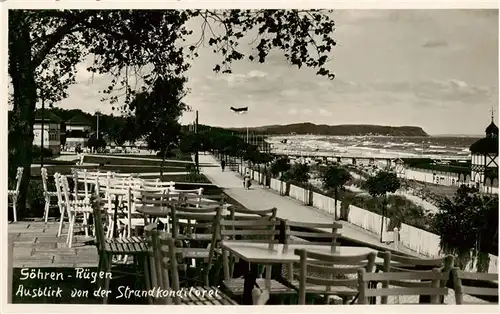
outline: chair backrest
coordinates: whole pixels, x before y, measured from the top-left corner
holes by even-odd
[[[136,174],[128,173],[123,173],[113,172],[112,174],[113,178],[120,179],[132,179],[135,175]]]
[[[203,188],[191,189],[179,189],[171,188],[170,190],[173,192],[178,193],[182,193],[187,194],[189,193],[198,195],[202,195],[204,190]]]
[[[378,256],[384,259],[383,272],[412,272],[429,271],[433,269],[438,269],[448,276],[448,277],[440,282],[440,287],[445,287],[449,277],[450,272],[453,267],[454,259],[452,255],[449,255],[445,257],[437,258],[420,258],[397,255],[388,251],[384,252],[379,252]],[[393,282],[383,282],[382,284],[385,289],[389,284],[393,285]],[[386,304],[387,300],[384,296],[381,303]],[[415,282],[412,286],[418,287],[419,283]],[[411,285],[413,283],[406,282],[406,286]],[[395,285],[402,284],[395,281]],[[443,302],[444,298],[440,301]]]
[[[181,296],[175,292],[180,291],[179,269],[185,269],[186,265],[183,263],[184,257],[181,250],[178,247],[182,245],[167,234],[156,231],[152,231],[153,254],[155,257],[155,264],[161,267],[160,272],[158,272],[158,282],[163,290],[171,290],[173,293],[164,298],[167,304],[171,304],[173,295],[174,304],[178,305],[181,304]]]
[[[45,167],[41,167],[40,172],[41,172],[42,182],[44,193],[46,196],[48,192],[48,178],[47,169]]]
[[[453,285],[454,283],[455,300],[456,304],[463,304],[463,295],[467,294],[475,296],[497,296],[497,298],[499,294],[498,281],[498,273],[482,273],[466,272],[461,270],[455,267],[452,271]],[[479,281],[488,281],[492,282],[497,281],[497,288],[487,287],[481,287],[465,285],[463,280],[469,280],[468,284],[475,283]]]
[[[90,204],[90,197],[82,200],[78,200],[76,197],[72,200],[69,187],[67,176],[63,175],[60,175],[59,180],[61,181],[62,193],[62,198],[69,216],[73,215],[74,209],[81,206],[86,206]]]
[[[173,190],[175,186],[175,182],[171,181],[166,182],[162,181],[159,180],[161,179],[148,180],[150,179],[142,179],[143,181],[143,186],[146,187],[159,188],[164,189],[168,189]]]
[[[334,286],[356,287],[358,283],[357,275],[359,268],[363,268],[368,272],[372,271],[375,263],[376,253],[372,252],[365,254],[346,256],[327,254],[323,254],[302,249],[297,249],[293,252],[300,257],[299,292],[299,304],[305,304],[305,296],[308,289],[312,286],[324,286],[327,292]]]
[[[174,195],[178,194],[177,195],[177,199],[180,206],[185,206],[189,205],[198,207],[219,206],[226,206],[225,202],[227,198],[224,194],[216,195],[207,195],[192,193],[184,193],[170,192]]]
[[[221,218],[221,211],[220,207],[213,207],[204,209],[202,208],[184,208],[174,205],[171,212],[172,222],[172,235],[176,240],[181,233],[180,230],[184,230],[183,235],[193,236],[197,236],[211,239],[211,242],[215,242],[218,237],[219,231],[219,225]]]
[[[150,206],[161,207],[173,205],[173,201],[171,201],[169,195],[164,191],[160,190],[156,190],[148,189],[150,190],[140,189],[132,189],[131,191],[133,199],[132,202],[135,204],[145,206]]]
[[[438,268],[430,270],[417,272],[413,271],[388,272],[372,273],[364,269],[358,269],[358,286],[359,292],[358,303],[367,305],[369,297],[383,297],[386,301],[389,296],[417,295],[424,296],[422,295],[431,296],[431,304],[439,304],[439,298],[448,294],[448,288],[440,286],[440,282],[448,279],[449,274],[441,272]],[[376,285],[370,287],[369,282],[391,282],[391,286],[396,286],[396,288],[388,287],[377,288]]]
[[[60,175],[61,177],[60,173],[55,173],[54,176],[54,180],[57,197],[58,202],[58,206],[61,212],[63,210],[63,206],[65,206],[63,195],[62,180],[61,182]]]
[[[285,227],[285,249],[289,244],[298,243],[305,243],[297,238],[304,238],[313,239],[313,241],[308,241],[307,244],[318,245],[329,245],[333,254],[338,244],[337,239],[341,237],[341,233],[338,233],[338,229],[342,228],[341,224],[335,222],[327,223],[316,223],[298,222],[286,220],[284,221]],[[313,231],[298,231],[291,228],[298,228],[309,229]],[[314,240],[318,239],[329,239],[329,242],[324,242],[314,241]],[[321,230],[314,230],[317,229],[328,229],[332,232],[321,232]]]
[[[221,239],[236,240],[240,237],[245,239],[245,241],[265,243],[269,243],[269,248],[272,249],[274,244],[278,243],[279,239],[277,239],[280,230],[275,227],[280,223],[275,219],[271,219],[267,217],[261,217],[251,220],[243,220],[221,219],[220,222],[220,233]]]
[[[268,217],[271,219],[276,219],[277,209],[276,207],[268,209],[258,210],[250,210],[240,206],[229,206],[228,208],[229,214],[228,212],[227,218],[231,220],[250,220],[262,217]]]
[[[92,203],[93,211],[94,224],[96,240],[96,244],[98,251],[103,251],[104,247],[105,239],[106,239],[104,229],[104,223],[102,217],[106,213],[102,210],[102,206],[104,201],[101,197],[99,192],[99,180],[96,183],[96,189],[95,198]]]

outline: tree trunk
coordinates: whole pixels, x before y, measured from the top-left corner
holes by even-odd
[[[9,162],[9,167],[15,168],[20,167],[24,167],[17,203],[18,219],[22,219],[26,214],[26,202],[27,194],[31,172],[32,155],[34,134],[33,133],[37,97],[34,73],[35,68],[32,62],[30,32],[30,27],[24,12],[15,10],[9,11],[11,21],[9,29],[9,75],[12,79],[14,104],[13,109],[12,125],[9,126],[9,149],[12,154],[12,158]]]
[[[382,198],[382,210],[381,227],[380,242],[383,242],[383,229],[385,213],[386,203],[385,194]]]

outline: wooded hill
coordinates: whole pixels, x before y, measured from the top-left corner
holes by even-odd
[[[413,126],[398,126],[366,125],[362,124],[358,125],[318,125],[311,123],[295,123],[297,124],[277,125],[272,125],[249,128],[249,131],[260,133],[265,133],[271,135],[309,134],[316,135],[324,135],[353,136],[357,135],[362,136],[370,135],[393,136],[429,136],[421,127]],[[243,132],[243,128],[230,128],[233,130]]]

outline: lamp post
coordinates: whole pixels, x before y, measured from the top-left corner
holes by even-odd
[[[97,122],[96,133],[97,131],[96,138],[99,139],[99,121],[100,111],[97,110],[95,113]]]

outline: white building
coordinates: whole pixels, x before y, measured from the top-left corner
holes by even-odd
[[[37,111],[35,116],[34,133],[33,145],[40,147],[42,147],[42,135],[43,137],[43,147],[52,151],[52,153],[56,155],[60,153],[61,137],[61,124],[62,120],[56,115],[50,112],[45,111],[43,115],[43,130],[42,127],[42,116],[41,111]]]
[[[71,119],[66,122],[66,147],[75,147],[79,146],[82,148],[87,146],[88,138],[89,140],[91,129],[91,124],[84,116],[80,115],[76,115]]]

